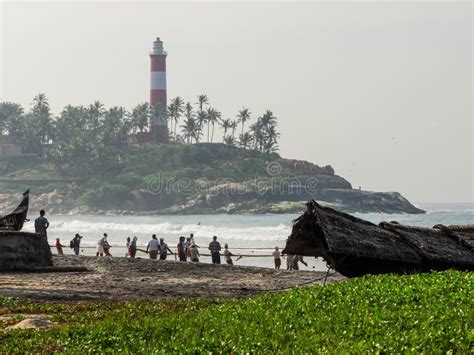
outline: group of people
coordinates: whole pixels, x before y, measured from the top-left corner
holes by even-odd
[[[126,244],[128,252],[128,256],[134,258],[137,250],[143,251],[149,254],[149,259],[157,259],[159,254],[159,260],[166,260],[168,254],[173,254],[173,253],[165,242],[163,237],[158,241],[157,236],[153,233],[152,238],[148,243],[146,250],[139,250],[136,245],[137,237],[134,237],[131,242],[129,237]],[[179,261],[185,262],[188,261],[198,263],[201,256],[199,249],[200,247],[194,242],[194,235],[192,232],[189,237],[180,236],[176,249],[176,253]],[[220,254],[222,249],[220,244],[217,240],[217,236],[214,236],[208,248],[211,253],[212,264],[221,264]],[[228,244],[225,244],[223,253],[225,264],[233,265],[232,257],[234,254],[229,251]]]
[[[126,252],[125,257],[135,258],[138,250],[148,254],[150,259],[158,259],[158,254],[160,260],[166,260],[169,254],[174,254],[163,237],[158,240],[156,234],[153,234],[151,240],[148,242],[146,250],[138,248],[137,243],[138,238],[135,236],[132,238],[128,237],[126,241]],[[192,232],[189,237],[180,236],[176,249],[179,261],[184,261],[199,262],[200,254],[199,247],[194,240],[194,235]],[[224,244],[224,248],[223,253],[221,245],[217,240],[217,236],[213,236],[212,240],[209,244],[208,248],[211,255],[212,264],[221,264],[221,251],[225,263],[232,266],[235,261],[231,258],[236,255],[230,252],[228,244]],[[110,252],[111,247],[107,240],[108,235],[105,232],[99,240],[96,247],[96,256],[112,256]],[[45,216],[45,211],[42,209],[39,216],[35,221],[35,231],[46,236],[49,223]],[[287,270],[299,270],[299,262],[307,266],[309,265],[303,260],[303,256],[297,255],[286,255],[287,266]],[[79,255],[82,236],[77,233],[74,238],[70,241],[70,248],[73,249],[75,255]],[[280,269],[282,255],[277,246],[273,252],[274,265],[275,269]],[[57,250],[58,255],[64,255],[63,246],[59,238],[56,238],[55,246]],[[236,261],[242,257],[238,255]]]
[[[81,240],[83,237],[78,234],[76,234],[74,238],[70,241],[70,248],[74,250],[73,251],[75,255],[79,255],[80,251],[80,246]],[[56,247],[58,255],[64,255],[63,249],[65,246],[61,243],[60,238],[56,238],[55,244],[54,246]]]
[[[304,261],[303,256],[299,255],[292,255],[288,254],[286,255],[287,261],[287,270],[299,270],[299,263],[300,263],[304,264],[307,268],[308,264]],[[281,265],[281,259],[282,255],[278,247],[275,247],[273,254],[274,261],[274,265],[275,269],[280,269]]]

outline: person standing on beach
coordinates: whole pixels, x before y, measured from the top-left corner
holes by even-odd
[[[187,237],[183,244],[184,246],[184,251],[186,258],[187,259],[191,257],[190,250],[191,243],[192,239],[191,236],[189,237]]]
[[[150,259],[155,259],[156,261],[159,250],[159,243],[155,234],[154,235],[153,233],[152,238],[149,242],[146,249],[149,254]]]
[[[34,222],[35,228],[35,232],[44,235],[46,238],[47,236],[47,230],[49,226],[49,222],[45,217],[45,210],[43,209],[42,208],[39,212],[40,216],[39,217],[35,219],[35,224]]]
[[[194,242],[193,240],[191,243],[190,249],[191,259],[192,262],[199,262],[199,258],[200,256],[199,252],[198,247]]]
[[[109,244],[107,240],[105,240],[104,246],[104,250],[105,256],[112,256],[110,252],[111,245]]]
[[[164,238],[160,238],[160,260],[166,260],[168,252],[171,254],[173,254],[171,250],[169,249],[168,245],[164,242]]]
[[[194,236],[194,235],[192,232],[189,237],[189,240],[191,244],[194,243],[195,243]],[[195,244],[197,248],[201,248],[196,244]]]
[[[292,259],[292,269],[295,270],[299,270],[299,266],[298,263],[300,262],[306,266],[307,268],[308,264],[303,260],[303,256],[298,255],[294,255]]]
[[[129,248],[129,254],[131,258],[135,258],[137,250],[137,238],[135,235],[130,243]]]
[[[184,263],[187,259],[186,250],[186,243],[184,235],[179,238],[179,242],[177,245],[177,251],[179,259],[179,261],[184,261]]]
[[[71,241],[71,247],[73,250],[75,255],[79,255],[80,249],[80,245],[82,237],[78,234],[76,234],[74,238]]]
[[[224,246],[224,251],[223,253],[224,257],[224,261],[229,265],[233,265],[232,255],[233,256],[235,255],[231,253],[228,248],[228,244],[226,242]]]
[[[127,237],[126,242],[126,250],[125,257],[126,257],[130,255],[130,249],[129,251],[130,247],[131,239],[130,237]]]
[[[104,233],[102,238],[98,241],[96,252],[96,256],[103,256],[105,252],[105,248],[107,244],[108,246],[107,237],[107,233]]]
[[[281,254],[278,247],[275,247],[275,251],[273,253],[275,269],[280,269],[281,263]]]
[[[55,246],[57,250],[58,254],[59,255],[63,255],[63,250],[62,248],[64,247],[61,243],[59,238],[56,238],[56,241]]]
[[[211,251],[211,255],[212,263],[215,264],[220,264],[220,256],[221,246],[219,242],[217,242],[217,236],[213,236],[213,240],[209,245],[209,250]]]
[[[289,254],[287,254],[287,258],[286,263],[287,261],[287,268],[285,269],[289,270],[292,270],[293,268],[293,260],[294,256]]]

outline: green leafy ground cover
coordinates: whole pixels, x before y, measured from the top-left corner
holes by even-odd
[[[0,352],[49,352],[53,351],[82,353],[87,352],[176,352],[183,353],[206,352],[225,353],[266,352],[303,353],[326,352],[416,352],[439,353],[444,352],[473,353],[474,327],[474,273],[449,271],[436,273],[402,276],[391,275],[369,276],[323,287],[296,288],[288,292],[269,293],[243,300],[227,300],[217,301],[195,300],[136,302],[35,303],[30,301],[0,298],[0,314],[48,314],[60,327],[48,330],[0,330]],[[4,329],[8,323],[3,322],[0,329]]]

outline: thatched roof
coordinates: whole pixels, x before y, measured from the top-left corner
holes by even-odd
[[[407,268],[412,269],[443,268],[449,267],[474,268],[474,226],[437,226],[437,228],[425,228],[405,226],[395,223],[382,222],[379,226],[372,223],[318,204],[314,201],[310,201],[307,205],[307,211],[294,221],[293,229],[283,253],[322,257],[335,268],[344,264],[343,268],[358,267],[359,273],[374,267],[373,273],[377,273],[377,268],[382,272],[396,272]],[[361,267],[361,263],[368,264]]]
[[[426,228],[387,223],[381,223],[379,226],[399,236],[403,242],[411,247],[427,262],[437,262],[456,263],[474,266],[474,251],[473,247],[474,241],[474,233],[461,233],[448,227],[442,228]],[[474,226],[464,226],[464,229],[457,226],[455,230],[463,230],[468,231],[472,228],[474,231]]]

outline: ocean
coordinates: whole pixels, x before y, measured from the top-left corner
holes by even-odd
[[[56,238],[60,238],[66,254],[73,254],[68,244],[77,232],[84,236],[81,246],[83,255],[95,255],[95,247],[104,232],[108,233],[112,256],[125,256],[125,243],[127,237],[137,236],[139,247],[145,249],[152,234],[163,237],[173,251],[176,247],[180,235],[187,236],[192,232],[202,254],[208,253],[207,246],[213,235],[217,236],[222,245],[227,242],[232,253],[244,256],[235,264],[268,267],[273,267],[272,251],[276,245],[282,249],[291,230],[292,222],[299,214],[270,214],[266,215],[194,215],[172,216],[93,216],[53,215],[47,216],[51,224],[48,233],[49,244],[53,245]],[[447,204],[421,204],[417,205],[428,212],[422,215],[370,213],[354,213],[358,217],[376,223],[395,220],[403,224],[419,226],[432,226],[436,224],[474,224],[474,203]],[[326,270],[326,265],[322,260],[307,257],[308,267],[302,266],[302,269],[321,271]],[[24,231],[33,230],[33,220],[25,224]],[[210,257],[202,256],[200,262],[210,262]],[[147,258],[146,254],[138,252],[137,257]],[[175,256],[168,256],[173,261]]]

